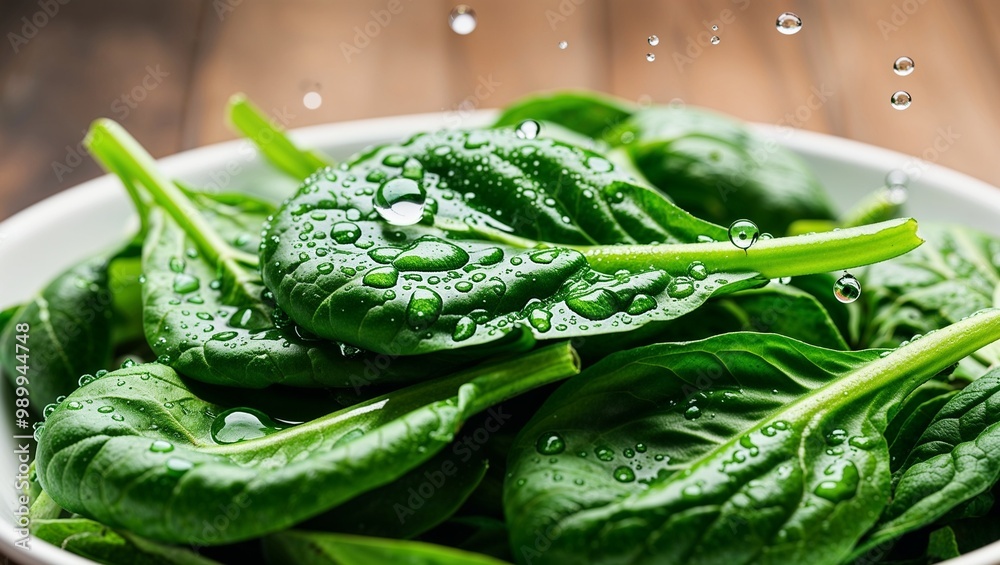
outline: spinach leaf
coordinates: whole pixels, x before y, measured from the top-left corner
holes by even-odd
[[[168,546],[146,540],[124,531],[116,531],[97,522],[82,518],[69,519],[41,519],[32,522],[32,536],[85,558],[109,565],[218,565],[218,562],[200,556],[188,549]]]
[[[0,365],[14,386],[25,386],[30,396],[32,409],[40,413],[44,407],[75,389],[80,375],[106,367],[111,360],[112,346],[112,310],[107,275],[108,255],[84,261],[70,268],[56,277],[13,314],[0,336]],[[26,342],[18,341],[18,335],[29,335]],[[26,332],[18,331],[26,326],[30,329]]]
[[[582,92],[563,92],[525,98],[509,107],[498,120],[498,124],[513,125],[524,119],[546,120],[605,141],[622,149],[626,160],[682,208],[701,218],[725,225],[742,218],[751,218],[766,231],[783,235],[792,221],[799,219],[834,219],[834,212],[817,178],[800,159],[773,141],[764,139],[736,120],[708,110],[672,105],[636,109],[623,101]]]
[[[334,163],[331,158],[315,150],[303,150],[296,146],[273,120],[269,120],[264,113],[242,94],[236,94],[230,98],[227,108],[227,117],[230,124],[259,147],[265,158],[280,170],[300,181],[316,171]]]
[[[269,562],[275,565],[293,563],[304,565],[367,565],[377,563],[391,563],[395,565],[504,565],[502,561],[487,556],[442,546],[438,546],[420,542],[372,538],[340,534],[329,534],[291,530],[269,536],[264,539],[264,550]]]
[[[872,524],[890,498],[889,454],[883,434],[888,413],[914,388],[954,362],[1000,336],[1000,311],[988,311],[891,352],[826,350],[775,335],[725,334],[695,343],[654,345],[614,354],[560,387],[523,431],[511,452],[504,507],[511,529],[515,555],[520,562],[561,563],[585,558],[591,563],[752,563],[840,563]]]
[[[921,232],[929,243],[903,257],[864,269],[865,299],[870,313],[862,342],[875,347],[895,346],[917,334],[925,334],[959,320],[979,310],[1000,305],[1000,239],[964,227],[937,225],[921,226]],[[1000,346],[992,345],[972,356],[986,368],[1000,363]]]
[[[828,270],[817,264],[847,266],[895,255],[919,243],[910,222],[898,221],[828,234],[761,241],[748,254],[728,242],[694,243],[700,240],[727,240],[725,229],[696,219],[650,189],[637,185],[597,154],[547,139],[521,139],[506,129],[418,135],[405,144],[372,149],[338,170],[328,170],[311,178],[266,226],[260,257],[263,279],[279,304],[297,324],[320,337],[383,353],[416,354],[509,341],[517,343],[628,331],[653,321],[670,320],[697,309],[708,297],[760,285],[758,274],[780,276]],[[379,212],[382,201],[401,190],[426,203],[402,202],[417,224],[400,226],[394,212]]]
[[[862,553],[869,548],[934,522],[955,508],[990,490],[1000,477],[1000,395],[1000,369],[994,369],[962,390],[945,404],[926,428],[900,469],[895,472],[893,497],[878,523],[855,553]]]
[[[449,443],[466,418],[510,397],[575,374],[579,363],[568,344],[559,344],[511,359],[499,360],[394,392],[286,429],[263,413],[243,407],[206,402],[167,365],[145,364],[114,371],[78,389],[57,407],[41,428],[37,459],[39,480],[46,491],[61,507],[115,528],[121,528],[158,541],[212,545],[248,539],[283,529],[395,480],[431,458]],[[218,515],[224,516],[225,527],[214,525]]]
[[[923,384],[907,397],[896,414],[892,416],[885,433],[889,448],[893,471],[901,467],[923,432],[935,417],[939,411],[960,390],[936,379]]]

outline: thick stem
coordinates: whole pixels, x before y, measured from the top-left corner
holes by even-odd
[[[623,269],[638,271],[675,265],[681,270],[694,261],[702,262],[710,272],[756,272],[768,278],[804,275],[853,268],[893,258],[914,249],[924,241],[916,234],[917,224],[914,219],[899,219],[869,225],[823,233],[759,240],[745,251],[728,242],[652,245],[573,246],[585,255],[594,269],[610,273]]]
[[[265,157],[280,170],[300,181],[320,169],[333,164],[332,160],[316,152],[300,149],[274,124],[242,94],[236,94],[230,98],[228,109],[228,118],[232,126],[257,145]]]

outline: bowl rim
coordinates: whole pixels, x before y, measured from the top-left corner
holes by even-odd
[[[750,128],[801,156],[812,156],[848,162],[855,166],[887,170],[919,162],[921,179],[929,183],[946,186],[962,198],[1000,213],[1000,189],[963,173],[891,150],[828,134],[750,122]],[[380,143],[405,137],[421,131],[432,131],[454,125],[454,113],[433,112],[328,123],[293,129],[288,134],[304,147],[330,147]],[[112,175],[103,175],[69,188],[19,211],[0,222],[0,233],[16,234],[37,225],[49,223],[53,210],[79,211],[127,198]],[[231,159],[249,143],[242,139],[233,139],[187,150],[156,160],[169,176],[182,178]],[[0,531],[0,554],[8,555],[27,565],[47,565],[55,563],[74,565],[91,565],[95,563],[34,537],[30,538],[31,551],[20,550],[14,545],[17,539],[11,516],[5,516]],[[946,562],[950,565],[986,565],[1000,563],[1000,540]],[[476,110],[461,118],[460,127],[475,127],[487,124],[498,114],[498,109]],[[46,275],[37,278],[50,278],[79,258],[71,257],[63,261],[54,261]],[[3,296],[4,304],[14,304],[24,298]],[[260,162],[259,152],[254,151],[253,162]]]

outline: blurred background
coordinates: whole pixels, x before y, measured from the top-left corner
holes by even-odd
[[[452,112],[457,118],[477,108],[499,107],[529,92],[565,88],[597,89],[639,102],[679,102],[710,107],[750,120],[833,134],[900,151],[1000,185],[1000,102],[1000,2],[985,0],[713,0],[709,1],[589,0],[470,0],[478,24],[471,33],[460,35],[449,26],[449,14],[462,2],[397,0],[173,0],[165,3],[115,0],[1,0],[0,11],[0,145],[0,220],[55,193],[101,174],[78,145],[90,121],[103,115],[120,121],[157,157],[235,137],[222,120],[226,99],[241,90],[290,128],[335,121],[421,112]],[[799,34],[783,35],[774,28],[778,14],[794,11],[803,21]],[[914,102],[905,111],[892,108],[889,97],[898,89],[909,92]],[[916,70],[908,76],[895,75],[892,64],[900,55],[913,58]],[[660,42],[652,47],[646,39],[655,34]]]

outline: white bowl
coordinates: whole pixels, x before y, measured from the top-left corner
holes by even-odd
[[[129,200],[116,179],[106,175],[63,192],[33,206],[0,223],[0,309],[27,299],[48,280],[77,261],[121,242],[136,224]],[[844,139],[803,131],[757,124],[756,129],[803,157],[818,175],[838,206],[845,208],[880,185],[888,171],[899,168],[909,172],[911,179],[907,213],[920,221],[952,221],[1000,235],[1000,190],[963,174],[887,150]],[[290,193],[297,184],[264,164],[248,141],[238,140],[191,150],[159,161],[169,177],[184,180],[195,186],[213,186],[238,190],[242,181],[259,186],[266,183],[271,196]],[[297,130],[291,135],[304,147],[318,147],[340,160],[371,144],[403,139],[416,132],[438,130],[457,121],[455,114],[425,114],[323,125]],[[12,511],[4,515],[7,523],[0,525],[0,552],[26,565],[85,564],[92,563],[39,540],[30,540],[30,552],[16,548]],[[13,485],[17,465],[13,455],[13,437],[12,416],[0,417],[0,458],[7,477],[0,495],[9,509],[15,508]],[[948,562],[953,565],[1000,564],[1000,542]],[[462,128],[488,123],[496,113],[485,110],[463,118]],[[228,180],[218,174],[232,163],[240,168],[235,177]],[[14,405],[11,398],[2,398],[0,412]]]

